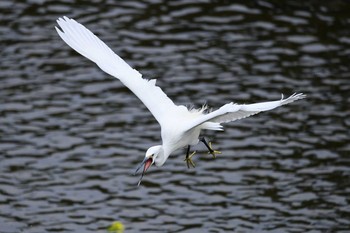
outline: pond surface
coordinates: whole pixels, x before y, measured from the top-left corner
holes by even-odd
[[[113,221],[121,221],[130,232],[350,232],[350,146],[349,141],[350,113],[350,5],[347,1],[250,1],[155,1],[54,1],[29,0],[25,1],[0,1],[1,18],[0,29],[1,44],[0,83],[0,233],[67,232],[104,232]],[[223,153],[214,160],[207,154],[204,145],[197,145],[196,168],[188,170],[184,161],[185,150],[176,151],[162,168],[151,168],[141,186],[137,187],[138,176],[132,175],[137,164],[141,162],[147,147],[161,143],[158,123],[135,96],[117,80],[100,71],[95,65],[72,50],[59,38],[54,29],[56,19],[64,15],[76,19],[98,35],[132,66],[137,69],[147,78],[158,78],[157,83],[176,103],[199,107],[205,103],[216,109],[228,102],[247,103],[279,99],[282,93],[287,96],[295,92],[307,93],[308,98],[257,116],[226,124],[224,133],[205,132],[205,136]]]

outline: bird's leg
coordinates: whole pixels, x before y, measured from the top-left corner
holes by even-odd
[[[207,148],[209,150],[208,154],[209,153],[215,158],[216,158],[216,154],[221,154],[221,152],[219,151],[214,150],[212,147],[212,143],[210,141],[209,144],[207,142],[204,137],[201,137],[199,140],[204,143],[204,144]]]
[[[195,164],[192,160],[193,155],[197,152],[195,151],[190,154],[190,146],[189,144],[187,149],[186,156],[186,157],[184,161],[186,161],[188,169],[189,168],[192,166],[194,168],[195,168]]]

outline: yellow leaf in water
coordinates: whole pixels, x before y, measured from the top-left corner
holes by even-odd
[[[124,233],[124,229],[125,229],[124,225],[119,221],[116,221],[112,223],[111,226],[108,227],[108,231],[114,233]]]

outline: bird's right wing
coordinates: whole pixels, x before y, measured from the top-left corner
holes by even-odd
[[[186,130],[190,130],[206,122],[221,123],[225,123],[237,120],[251,116],[263,111],[268,111],[280,106],[288,104],[297,100],[302,99],[307,96],[299,92],[299,94],[292,94],[288,99],[283,99],[283,94],[281,100],[258,103],[252,104],[242,105],[231,103],[226,104],[217,110],[209,113],[198,118],[192,121],[187,125]]]
[[[161,88],[155,85],[156,80],[149,80],[143,79],[141,74],[136,70],[132,68],[121,58],[111,50],[108,46],[89,30],[81,24],[67,17],[58,18],[57,22],[63,31],[55,27],[59,35],[69,46],[82,55],[95,63],[105,72],[117,78],[139,98],[149,110],[160,124],[165,123],[167,116],[171,115],[185,106],[176,106],[171,99],[161,90]]]

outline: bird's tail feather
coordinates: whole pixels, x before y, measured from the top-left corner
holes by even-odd
[[[210,122],[206,122],[202,124],[202,128],[204,129],[218,131],[223,131],[223,127],[220,123]]]

